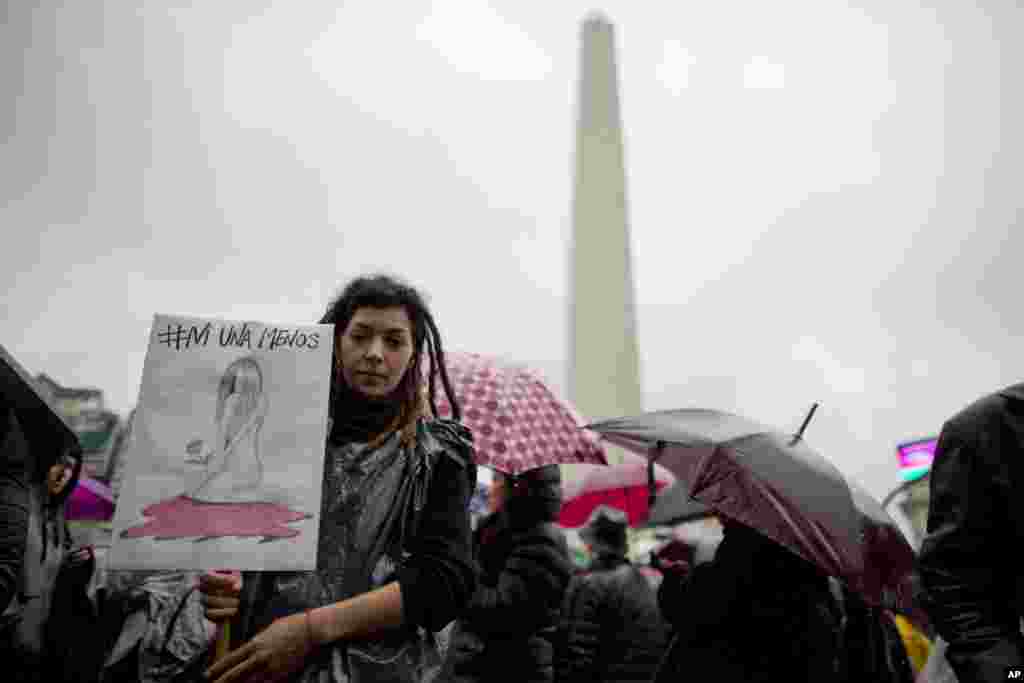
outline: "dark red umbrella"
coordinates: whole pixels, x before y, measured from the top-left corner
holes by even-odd
[[[607,440],[650,457],[673,472],[688,489],[690,497],[759,531],[820,568],[824,573],[839,578],[873,604],[904,610],[912,608],[915,553],[894,522],[875,500],[800,438],[810,416],[796,436],[786,435],[747,418],[715,410],[682,409],[611,420],[588,426]]]

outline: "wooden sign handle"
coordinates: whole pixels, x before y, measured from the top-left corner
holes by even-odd
[[[224,621],[219,624],[216,638],[214,654],[214,661],[218,661],[228,654],[230,650],[230,621]]]

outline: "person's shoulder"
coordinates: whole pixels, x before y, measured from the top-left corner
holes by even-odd
[[[962,409],[947,420],[944,426],[944,430],[962,436],[978,430],[994,426],[1006,418],[1010,404],[1024,402],[1024,382],[988,394],[977,399]]]
[[[625,564],[614,567],[596,567],[589,569],[585,575],[587,584],[592,588],[598,590],[605,590],[616,587],[625,583],[628,579],[628,574],[622,571],[624,566],[628,568]]]
[[[462,468],[474,467],[476,463],[472,432],[464,425],[454,420],[442,418],[422,418],[419,425],[420,440],[428,454],[435,455],[444,455],[446,460],[452,462]]]

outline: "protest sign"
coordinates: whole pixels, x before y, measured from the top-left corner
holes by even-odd
[[[126,453],[125,476],[114,517],[114,541],[106,561],[109,569],[154,570],[311,570],[315,568],[332,357],[333,325],[286,325],[164,315],[156,315],[151,331],[136,412]]]

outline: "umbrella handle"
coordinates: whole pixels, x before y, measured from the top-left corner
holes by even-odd
[[[652,460],[648,460],[647,468],[648,480],[648,512],[653,507],[656,496],[656,485],[654,473],[654,463]]]
[[[659,439],[651,449],[651,454],[648,458],[647,463],[648,487],[648,515],[655,502],[657,490],[655,477],[654,466],[655,462],[663,453],[666,445],[664,441]]]
[[[218,625],[218,627],[215,644],[214,661],[218,661],[224,658],[230,652],[230,621],[224,621]]]

